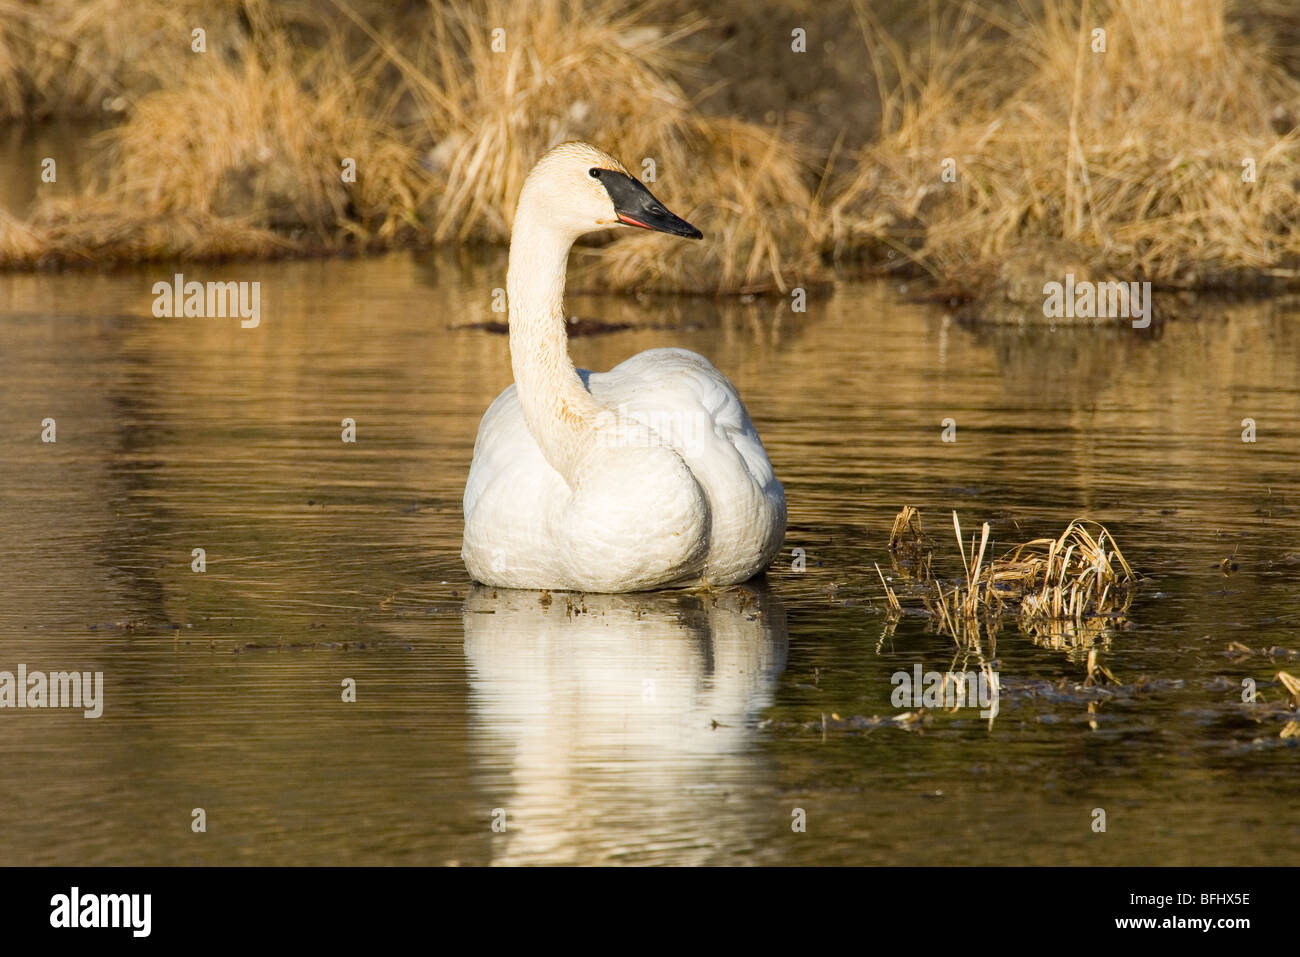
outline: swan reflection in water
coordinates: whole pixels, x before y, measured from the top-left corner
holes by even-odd
[[[772,700],[777,678],[786,664],[788,633],[783,605],[763,587],[745,586],[704,594],[574,595],[473,588],[464,606],[465,649],[470,685],[471,758],[489,811],[504,810],[506,830],[492,837],[495,863],[703,862],[720,860],[723,834],[728,854],[759,849],[770,823],[779,823],[779,812],[768,799],[756,807],[753,796],[769,775],[753,741],[753,727]]]

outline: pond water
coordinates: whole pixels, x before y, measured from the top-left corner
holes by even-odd
[[[152,286],[175,269],[0,276],[0,669],[102,671],[104,712],[0,710],[0,861],[37,864],[378,863],[1296,864],[1300,859],[1299,757],[1276,672],[1300,673],[1300,319],[1285,300],[1245,307],[1202,305],[1199,317],[1152,328],[969,329],[885,283],[846,284],[799,315],[784,304],[570,297],[574,315],[639,327],[573,339],[577,364],[601,370],[644,348],[676,344],[705,354],[739,387],[787,491],[791,520],[784,551],[764,582],[711,595],[555,596],[473,589],[460,562],[461,496],[479,416],[510,379],[506,337],[462,324],[490,322],[503,258],[397,253],[382,258],[180,267],[187,279],[260,281],[262,320],[255,330],[230,319],[154,319]],[[1106,523],[1144,581],[1124,621],[1092,636],[1117,685],[1085,687],[1087,648],[1049,646],[1008,624],[987,649],[1002,679],[999,712],[991,724],[969,708],[895,721],[893,674],[953,667],[955,645],[918,614],[889,622],[875,565],[890,575],[888,531],[900,506],[917,505],[943,556],[952,556],[951,510],[968,530],[989,520],[997,547],[1060,531],[1079,515]],[[1258,702],[1242,703],[1244,678],[1257,682]],[[342,419],[355,420],[356,443],[341,441]],[[941,441],[943,419],[956,421],[956,442]],[[56,420],[56,442],[41,441],[44,419]],[[1258,441],[1242,442],[1245,418],[1254,420]]]

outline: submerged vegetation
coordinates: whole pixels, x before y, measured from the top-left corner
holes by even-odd
[[[778,294],[824,283],[831,265],[921,269],[957,295],[1034,307],[1049,279],[1150,280],[1159,287],[1200,288],[1300,280],[1300,241],[1292,226],[1300,212],[1300,82],[1234,20],[1226,0],[1155,0],[1129,5],[1087,0],[931,4],[925,37],[899,37],[875,4],[853,0],[860,36],[834,38],[856,49],[881,99],[877,130],[851,128],[823,109],[816,121],[834,132],[816,143],[775,119],[709,113],[707,92],[730,79],[710,71],[708,20],[669,0],[465,1],[396,7],[368,0],[176,2],[50,2],[6,5],[0,24],[0,116],[23,120],[77,116],[108,117],[80,195],[40,199],[29,216],[0,215],[0,266],[23,267],[181,257],[266,256],[443,242],[506,242],[522,177],[545,148],[565,139],[586,139],[612,151],[710,240],[698,246],[622,230],[581,253],[574,285],[591,289]],[[815,69],[827,37],[810,37],[807,50],[765,70]]]

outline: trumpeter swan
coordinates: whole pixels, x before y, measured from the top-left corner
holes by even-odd
[[[701,232],[669,211],[611,156],[587,144],[571,142],[554,147],[537,162],[522,186],[512,229],[507,280],[510,350],[514,382],[491,404],[480,424],[464,496],[465,529],[462,556],[474,580],[499,587],[604,592],[743,582],[765,569],[782,545],[786,522],[785,495],[734,386],[702,356],[677,348],[642,351],[605,374],[576,370],[569,356],[562,300],[569,251],[577,236],[621,224],[701,239]]]

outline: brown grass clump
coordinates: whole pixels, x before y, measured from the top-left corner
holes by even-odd
[[[193,214],[180,211],[126,214],[117,200],[91,199],[53,201],[43,205],[36,218],[27,223],[18,223],[6,214],[0,218],[0,267],[23,268],[34,266],[143,262],[182,256],[194,260],[224,259],[232,256],[272,258],[292,253],[300,247],[283,236],[243,218]]]
[[[335,172],[334,142],[346,142],[344,130],[328,128],[339,114],[301,88],[290,65],[279,57],[265,64],[256,56],[237,64],[208,59],[177,88],[161,90],[142,99],[126,123],[109,134],[112,177],[109,197],[156,212],[223,216],[246,215],[271,227],[304,227],[320,233],[341,214],[347,200],[344,184]]]
[[[269,0],[42,0],[38,4],[20,0],[0,0],[0,119],[40,119],[51,116],[82,116],[125,111],[134,92],[158,87],[161,77],[181,73],[195,55],[191,50],[191,31],[198,26],[206,29],[209,54],[220,58],[238,49],[246,36],[240,26],[240,15],[256,17]]]
[[[1090,647],[1109,625],[1124,618],[1138,579],[1105,527],[1076,519],[1055,539],[1036,539],[1015,547],[999,558],[985,559],[990,546],[990,526],[984,522],[978,541],[964,542],[959,517],[953,512],[953,523],[962,565],[962,577],[946,584],[932,572],[932,544],[923,532],[918,511],[906,506],[895,519],[889,543],[895,566],[941,629],[959,641],[983,628],[995,633],[1005,613],[1013,611],[1022,629],[1040,643],[1053,647]],[[895,593],[885,585],[890,608],[902,607]]]
[[[689,66],[677,43],[703,24],[698,18],[679,19],[671,30],[652,23],[664,6],[655,0],[632,6],[606,0],[538,0],[524,5],[497,0],[472,0],[432,8],[428,30],[410,57],[366,27],[399,70],[422,115],[432,146],[428,159],[441,189],[432,224],[434,239],[507,241],[519,190],[532,164],[551,146],[570,139],[588,140],[620,158],[634,175],[643,176],[665,203],[703,229],[708,241],[700,247],[617,230],[617,238],[574,283],[587,288],[706,292],[783,291],[816,272],[816,256],[808,239],[807,218],[811,197],[796,149],[772,131],[741,120],[701,118],[674,77]]]
[[[295,64],[284,44],[272,39],[233,61],[213,55],[196,56],[178,83],[142,96],[123,123],[103,135],[107,172],[79,199],[50,201],[38,206],[31,223],[49,242],[40,260],[69,262],[180,257],[199,259],[282,253],[306,247],[329,248],[349,239],[379,245],[394,238],[412,218],[430,179],[418,168],[415,154],[368,105],[366,61],[347,62],[336,42],[316,54],[308,64]],[[356,160],[356,182],[346,182],[342,174],[344,158]]]
[[[832,202],[821,228],[822,242],[841,254],[870,248],[899,250],[945,281],[972,291],[1041,305],[1043,281],[1062,281],[1065,268],[1087,271],[1077,278],[1147,280],[1166,287],[1212,287],[1257,277],[1300,281],[1300,234],[1292,228],[1300,213],[1300,154],[1297,150],[1300,83],[1271,62],[1265,51],[1226,23],[1226,0],[1147,0],[1140,4],[1049,0],[1022,25],[965,8],[937,30],[927,73],[914,69],[859,0],[857,9],[869,43],[890,53],[878,66],[884,98],[882,138],[862,152],[856,174]],[[1105,52],[1093,52],[1095,27],[1105,29]],[[954,163],[956,182],[940,177],[945,159]],[[1245,159],[1254,163],[1255,182],[1243,182]],[[989,40],[994,27],[1007,38]]]
[[[809,176],[796,148],[772,130],[738,119],[705,119],[695,110],[677,79],[691,66],[680,45],[704,20],[670,14],[665,0],[532,0],[458,0],[408,12],[365,0],[276,5],[260,0],[228,0],[205,13],[197,4],[144,1],[137,16],[116,0],[86,7],[56,1],[0,27],[0,111],[33,113],[33,100],[113,98],[124,119],[104,135],[103,171],[82,198],[40,204],[21,240],[3,241],[7,265],[176,256],[191,258],[383,246],[397,241],[506,242],[520,186],[532,165],[548,148],[566,139],[586,139],[615,154],[709,236],[702,246],[615,230],[612,243],[588,257],[575,285],[592,289],[755,293],[820,284],[819,258],[809,233]],[[39,41],[69,77],[84,66],[86,82],[59,94],[32,60]],[[159,56],[147,55],[120,34],[126,23],[159,44]],[[190,52],[190,29],[210,22],[208,53]],[[341,162],[356,159],[356,183],[343,181]],[[124,67],[125,50],[133,54],[134,73]]]
[[[417,104],[431,147],[429,160],[442,189],[431,223],[435,239],[507,241],[518,194],[531,165],[550,147],[566,140],[586,139],[624,159],[636,174],[642,157],[653,157],[663,177],[687,171],[678,165],[678,125],[690,106],[672,75],[686,63],[673,48],[674,40],[699,28],[700,20],[688,21],[672,33],[646,23],[655,2],[633,8],[608,0],[539,0],[525,5],[498,0],[472,0],[431,6],[425,28],[410,55],[369,26],[341,0],[336,0],[399,70],[404,85]]]
[[[15,263],[28,263],[37,259],[48,246],[48,241],[41,231],[19,220],[0,208],[0,267]]]
[[[159,91],[142,101],[126,124],[112,133],[116,191],[161,210],[185,210],[221,216],[245,216],[266,227],[306,230],[323,239],[345,222],[383,237],[391,234],[399,218],[411,212],[421,188],[413,151],[399,143],[393,130],[369,111],[364,62],[348,63],[336,45],[327,48],[305,67],[295,68],[287,50],[277,46],[263,56],[251,56],[234,66],[215,61],[179,88]],[[357,161],[356,183],[344,182],[341,168],[346,157]],[[175,123],[177,116],[195,117],[192,123]]]

